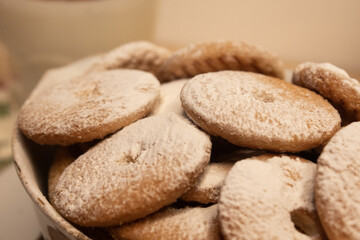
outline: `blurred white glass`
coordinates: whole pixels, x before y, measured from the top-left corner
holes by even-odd
[[[76,1],[46,0],[0,0],[0,37],[8,47],[16,64],[18,77],[22,87],[22,102],[31,91],[45,70],[66,64],[82,57],[106,51],[128,41],[137,40],[150,40],[153,32],[154,20],[155,0],[100,0]]]

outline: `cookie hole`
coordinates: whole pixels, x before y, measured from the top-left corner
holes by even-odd
[[[303,234],[311,237],[313,236],[320,235],[319,230],[318,232],[319,227],[319,223],[316,218],[313,214],[303,209],[295,209],[297,210],[293,210],[290,214],[291,216],[291,220],[294,224],[294,228],[295,226],[296,230]]]

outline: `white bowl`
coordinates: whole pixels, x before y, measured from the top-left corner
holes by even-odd
[[[44,239],[48,240],[76,240],[74,239],[86,240],[91,238],[86,235],[71,224],[62,217],[57,212],[50,204],[47,198],[47,180],[48,172],[56,147],[42,146],[35,143],[28,139],[16,128],[14,131],[12,139],[12,148],[16,171],[22,184],[32,200],[35,207],[35,211],[39,222]]]

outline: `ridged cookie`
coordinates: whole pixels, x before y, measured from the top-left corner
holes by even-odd
[[[97,144],[67,167],[59,179],[54,192],[54,206],[60,214],[70,221],[82,226],[111,226],[133,221],[146,216],[173,202],[193,186],[201,173],[209,161],[211,148],[211,143],[208,135],[198,129],[187,121],[173,113],[145,118],[126,127],[117,133]]]
[[[264,155],[237,162],[228,175],[223,186],[219,202],[219,217],[221,230],[225,239],[245,239],[249,240],[270,239],[304,240],[317,239],[321,239],[323,232],[317,216],[314,200],[314,189],[316,169],[316,164],[301,158],[293,156],[281,155]]]
[[[164,82],[184,78],[190,78],[203,73],[227,70],[238,70],[255,72],[277,77],[282,78],[284,77],[284,68],[281,60],[271,53],[259,47],[240,41],[223,41],[217,41],[201,42],[196,44],[192,44],[176,51],[159,69],[158,76],[160,82]]]
[[[291,84],[279,79],[255,73],[235,71],[223,71],[198,75],[185,84],[181,93],[181,101],[186,114],[199,126],[210,134],[221,137],[236,145],[252,148],[283,152],[297,152],[317,147],[325,143],[340,127],[341,118],[335,108],[319,95],[309,90]]]
[[[360,122],[354,122],[341,129],[329,142],[325,147],[318,160],[318,164],[315,191],[316,204],[320,218],[330,240],[350,240],[360,239],[360,171]]]
[[[115,240],[125,239],[130,240],[168,240],[172,239],[181,240],[219,240],[221,239],[219,231],[218,216],[218,205],[213,205],[205,208],[199,207],[192,208],[190,207],[179,209],[169,207],[162,210],[139,221],[110,229],[111,234]]]
[[[195,186],[192,188],[181,197],[181,200],[191,202],[196,202],[206,204],[213,203],[217,203],[220,196],[221,187],[223,186],[226,177],[228,173],[234,164],[230,162],[223,162],[221,163],[210,163],[204,170],[204,171],[199,178]]]
[[[107,135],[114,132],[144,116],[150,112],[155,105],[158,99],[160,85],[158,81],[152,74],[136,70],[110,70],[112,71],[97,72],[85,75],[62,82],[43,92],[27,100],[21,109],[18,118],[18,124],[19,128],[27,137],[40,144],[61,145],[68,145],[81,142],[88,142],[93,140],[102,138]]]
[[[146,41],[138,41],[125,44],[103,55],[98,61],[92,68],[91,71],[105,70],[121,68],[128,69],[136,69],[150,72],[154,74],[158,71],[158,69],[163,63],[171,54],[169,50],[165,48]]]
[[[297,66],[294,72],[292,81],[296,84],[319,93],[331,102],[340,113],[343,119],[344,123],[347,123],[360,120],[360,82],[357,80],[352,78],[343,70],[329,63],[317,63],[307,62]]]

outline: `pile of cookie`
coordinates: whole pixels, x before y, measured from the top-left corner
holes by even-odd
[[[103,228],[115,239],[356,239],[360,239],[360,136],[360,83],[332,64],[302,63],[293,71],[292,84],[284,80],[286,75],[282,61],[264,49],[239,41],[215,41],[192,44],[174,52],[148,42],[131,42],[107,53],[47,72],[23,106],[18,117],[18,127],[25,136],[37,143],[59,146],[48,176],[48,196],[50,202],[63,217],[78,227]]]

